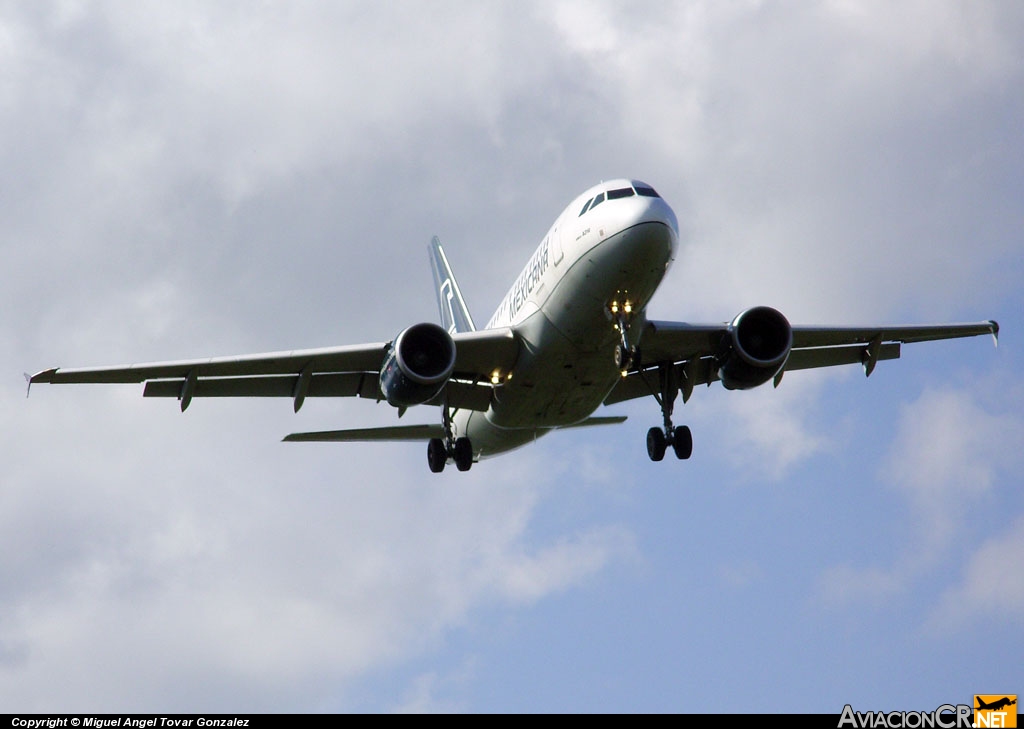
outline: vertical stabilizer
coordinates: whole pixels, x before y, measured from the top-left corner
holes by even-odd
[[[437,236],[434,236],[428,247],[438,300],[442,326],[450,333],[475,331],[475,326]]]

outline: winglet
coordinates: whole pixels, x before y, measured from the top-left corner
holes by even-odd
[[[33,375],[29,378],[30,383],[43,382],[52,382],[53,375],[55,375],[59,368],[51,368],[39,372]]]
[[[58,371],[59,368],[52,368],[38,372],[31,376],[27,373],[23,373],[27,383],[26,398],[28,398],[30,393],[31,384],[38,382],[52,382],[54,374]]]
[[[989,322],[995,346],[998,347],[998,343],[999,325],[995,320],[989,320]]]

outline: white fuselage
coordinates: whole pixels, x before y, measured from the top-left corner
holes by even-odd
[[[644,310],[674,258],[678,245],[678,222],[672,209],[661,197],[637,194],[602,201],[580,215],[583,206],[603,192],[625,190],[643,183],[623,179],[604,182],[583,193],[560,214],[485,328],[512,327],[522,344],[520,357],[511,373],[503,373],[488,412],[457,411],[454,418],[457,434],[470,437],[476,458],[492,456],[530,442],[555,428],[580,422],[595,412],[621,376],[614,355],[621,339],[609,308],[613,302],[630,309],[629,341],[635,345],[644,321]]]

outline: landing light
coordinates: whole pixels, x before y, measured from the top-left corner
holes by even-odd
[[[625,314],[630,314],[632,310],[632,304],[628,301],[626,301],[623,306],[623,310]]]
[[[501,380],[501,376],[500,371],[496,370],[491,374],[490,380],[492,384],[495,385],[499,384]]]
[[[619,305],[617,301],[613,301],[610,306],[610,309],[613,314],[617,314],[619,310]]]

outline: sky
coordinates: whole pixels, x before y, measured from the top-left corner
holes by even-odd
[[[983,693],[1024,693],[1024,494],[1024,354],[1024,5],[1007,2],[695,2],[632,4],[608,2],[69,2],[0,2],[0,372],[0,712],[576,712],[929,710]],[[196,400],[184,415],[173,401],[142,400],[139,386],[36,386],[26,400],[24,371],[386,341],[411,324],[438,319],[425,244],[439,235],[476,320],[485,322],[560,210],[587,187],[615,176],[646,180],[676,209],[683,237],[678,257],[648,309],[651,318],[720,323],[753,305],[777,306],[795,324],[879,325],[999,320],[1002,336],[910,345],[866,379],[858,367],[790,373],[778,389],[700,388],[674,418],[694,430],[693,459],[650,463],[644,434],[662,418],[653,399],[599,410],[629,416],[622,426],[559,433],[464,473],[429,474],[422,444],[283,444],[286,432],[395,424],[394,410],[365,400],[310,399],[297,415],[287,400]],[[435,410],[414,407],[401,422],[435,422]]]

